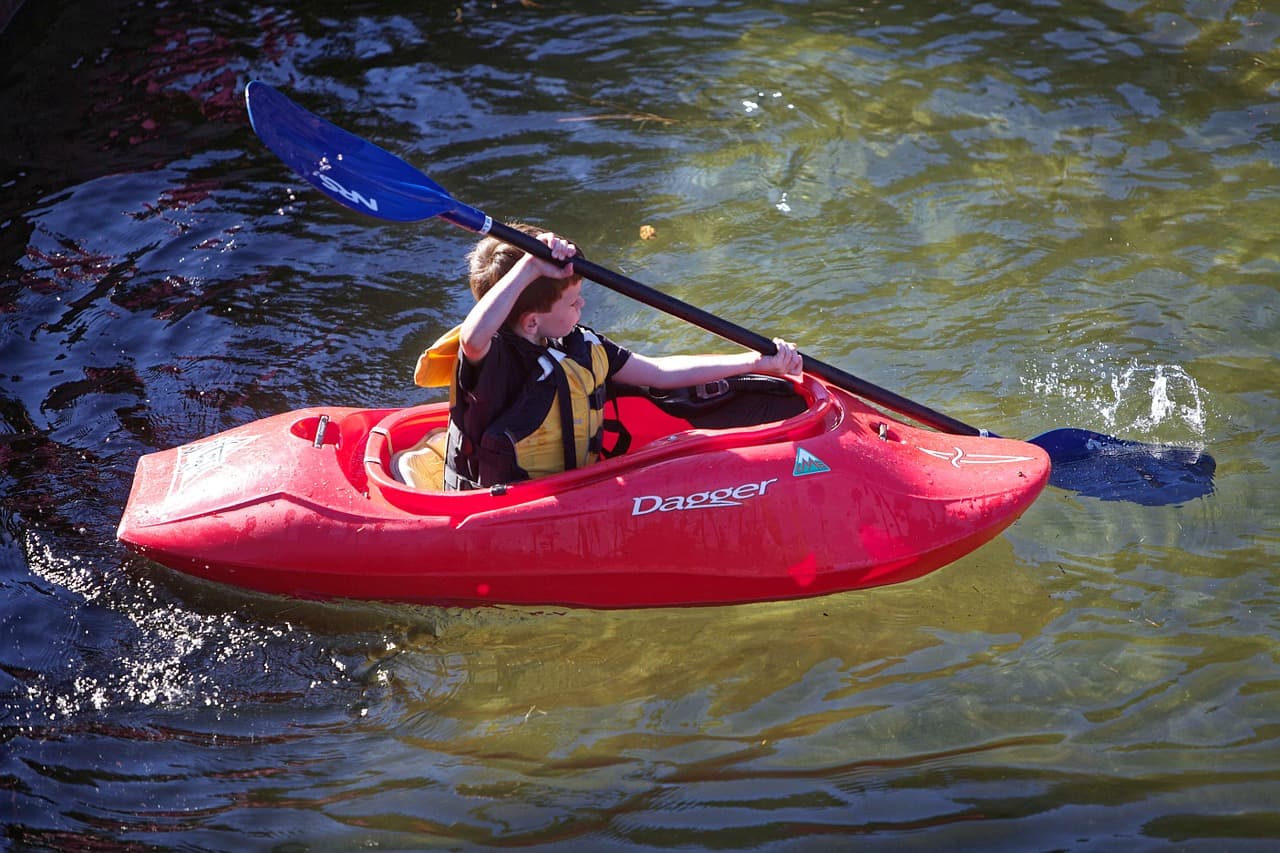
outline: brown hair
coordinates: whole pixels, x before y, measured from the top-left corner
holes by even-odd
[[[525,255],[524,251],[488,235],[479,242],[467,256],[470,274],[470,288],[477,301],[495,285]],[[503,324],[509,326],[518,321],[521,316],[529,312],[548,312],[562,294],[577,278],[553,278],[541,276],[529,284],[520,294]],[[534,236],[546,231],[524,223],[513,223],[512,227]]]

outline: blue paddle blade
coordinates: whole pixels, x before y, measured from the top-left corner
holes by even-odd
[[[312,114],[269,85],[254,80],[246,87],[246,104],[253,129],[260,138],[290,168],[334,200],[357,211],[392,221],[414,221],[441,216],[472,231],[485,231],[490,220],[484,213],[454,200],[445,189],[399,157]]]
[[[1028,440],[1044,449],[1049,455],[1053,465],[1050,482],[1054,486],[1109,501],[1128,501],[1149,506],[1180,504],[1212,494],[1216,463],[1210,454],[1190,448],[1130,441],[1083,429],[1063,428],[1048,432]]]

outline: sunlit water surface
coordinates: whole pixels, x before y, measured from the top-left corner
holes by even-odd
[[[0,838],[30,848],[326,849],[527,846],[821,849],[858,843],[902,849],[1265,849],[1280,833],[1280,650],[1277,643],[1277,278],[1280,273],[1280,12],[1263,2],[661,4],[548,3],[49,3],[29,3],[1,38],[0,275]],[[1217,493],[1178,507],[1141,507],[1049,490],[1009,533],[964,560],[909,585],[781,604],[630,612],[481,610],[303,603],[210,587],[125,554],[113,537],[138,456],[304,404],[405,405],[429,399],[409,381],[416,353],[467,309],[462,258],[472,238],[439,222],[388,226],[340,209],[299,183],[250,133],[241,90],[254,77],[416,163],[461,199],[505,218],[535,220],[574,238],[596,260],[966,421],[1024,437],[1063,425],[1209,449],[1218,459]],[[633,348],[658,353],[718,346],[705,333],[589,287],[590,322]]]

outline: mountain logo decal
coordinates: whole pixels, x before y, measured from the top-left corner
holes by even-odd
[[[798,447],[796,452],[793,470],[793,477],[799,477],[830,472],[830,467],[815,455],[805,449]]]

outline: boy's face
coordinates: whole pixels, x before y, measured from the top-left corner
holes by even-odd
[[[585,302],[582,293],[582,281],[577,280],[565,289],[549,311],[538,314],[538,329],[545,338],[560,338],[566,335],[579,323]]]

